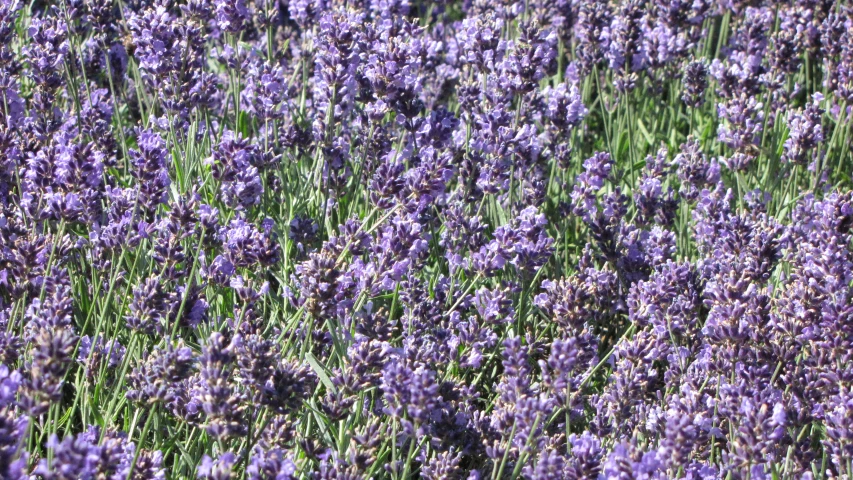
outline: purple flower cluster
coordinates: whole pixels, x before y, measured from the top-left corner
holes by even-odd
[[[0,2],[0,478],[13,480],[286,479],[826,479],[853,479],[853,141],[853,10],[843,2],[707,0],[534,0],[525,2],[370,0],[199,0]]]

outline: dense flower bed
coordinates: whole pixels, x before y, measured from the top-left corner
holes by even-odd
[[[0,478],[14,480],[285,479],[850,479],[853,474],[853,193],[850,118],[853,112],[853,11],[843,1],[567,0],[490,1],[330,0],[0,0]]]

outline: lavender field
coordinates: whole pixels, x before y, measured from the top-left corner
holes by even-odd
[[[853,471],[853,6],[841,0],[438,0],[0,0],[0,480],[577,479],[852,480]]]

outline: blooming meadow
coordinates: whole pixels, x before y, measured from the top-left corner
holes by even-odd
[[[12,480],[563,479],[853,479],[853,160],[853,9],[842,1],[638,0],[421,1],[399,0],[0,0],[0,478]]]

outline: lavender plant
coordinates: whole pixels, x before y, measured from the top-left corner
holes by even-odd
[[[698,0],[457,1],[223,0],[0,0],[0,478],[13,480],[562,479],[853,479],[853,157],[853,10],[846,2]]]

